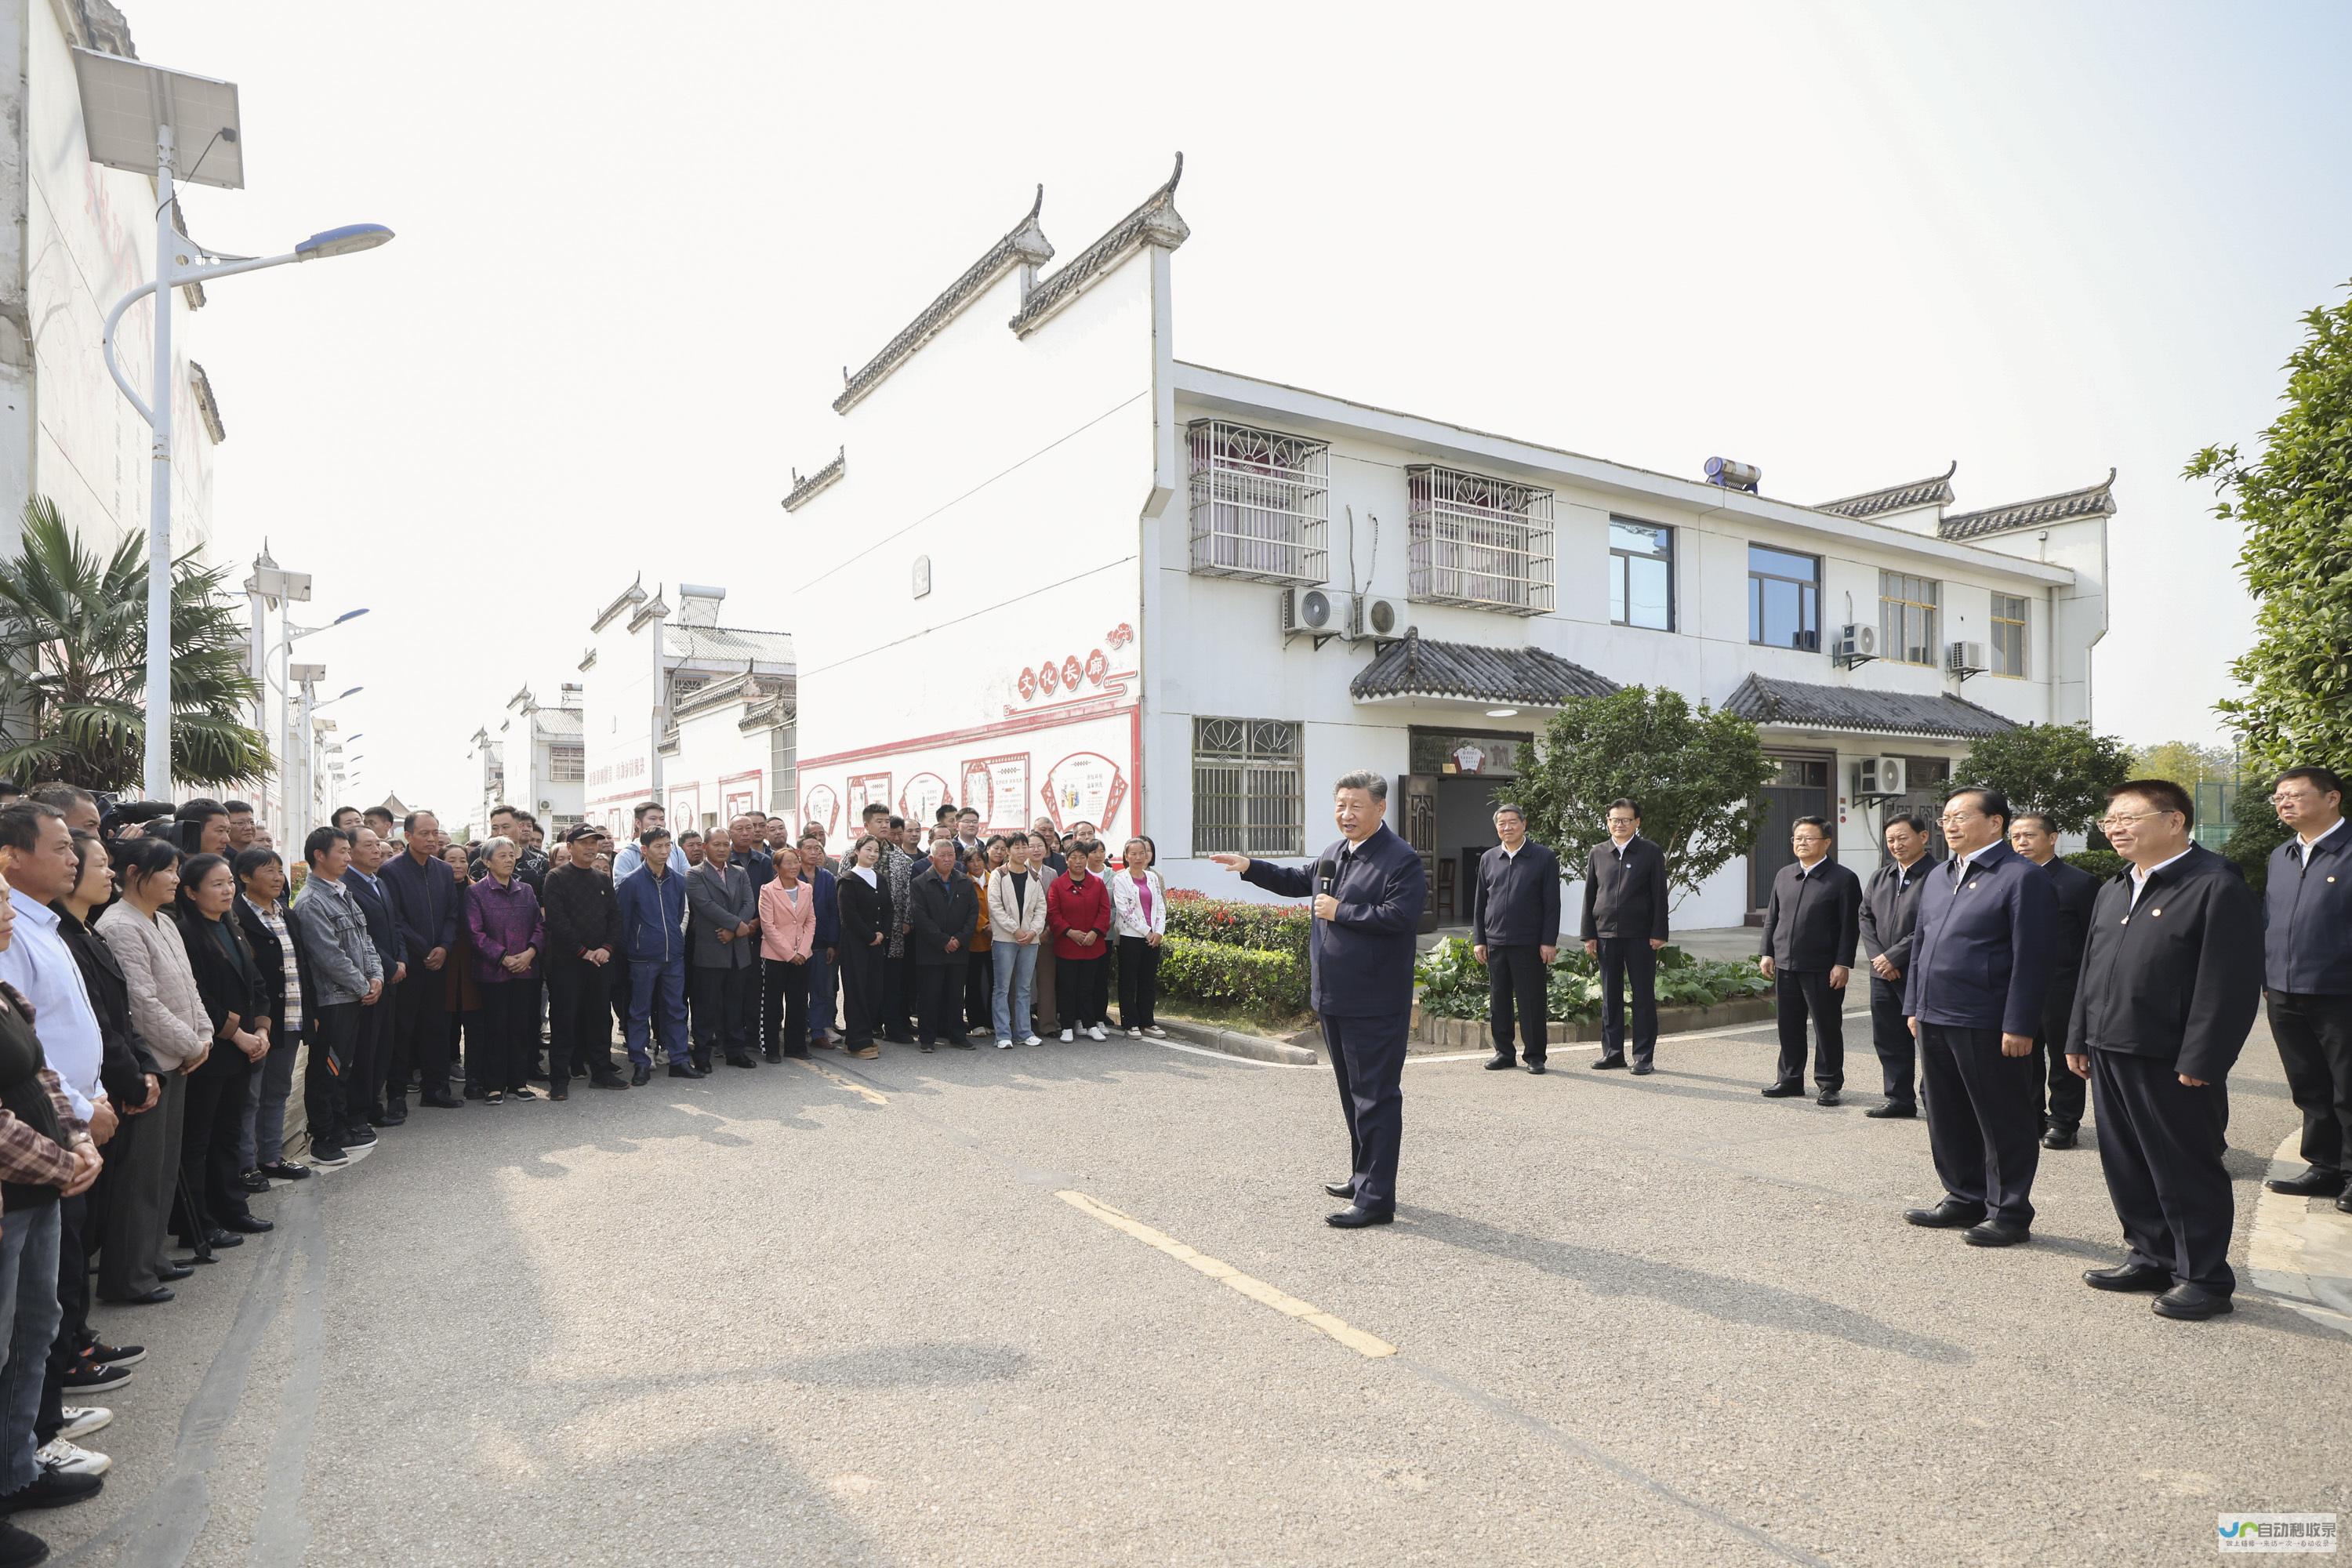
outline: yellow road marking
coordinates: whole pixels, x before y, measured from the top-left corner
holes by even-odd
[[[887,1103],[887,1096],[810,1059],[803,1058],[792,1058],[793,1061],[839,1087],[860,1097],[871,1104],[881,1105]]]
[[[1263,1281],[1241,1272],[1220,1260],[1199,1252],[1137,1219],[1075,1190],[1062,1190],[1055,1194],[1068,1205],[1171,1257],[1248,1298],[1303,1322],[1369,1359],[1395,1355],[1396,1347]]]

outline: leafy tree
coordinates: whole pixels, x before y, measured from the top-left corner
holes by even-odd
[[[2214,514],[2242,532],[2239,568],[2256,602],[2255,641],[2231,667],[2245,695],[2217,704],[2244,738],[2248,772],[2267,774],[2300,763],[2352,762],[2352,300],[2306,313],[2306,336],[2288,360],[2285,408],[2263,435],[2259,459],[2246,463],[2235,446],[2208,447],[2189,460],[2184,477],[2211,479],[2220,497]]]
[[[2095,734],[2086,724],[2057,725],[2026,724],[1975,742],[1969,759],[1955,773],[1954,789],[1982,784],[2003,791],[2015,809],[2045,812],[2059,833],[2086,832],[2105,809],[2107,791],[2133,776],[2133,754],[2118,738]]]
[[[1751,721],[1701,703],[1696,710],[1674,689],[1629,687],[1604,697],[1578,700],[1554,715],[1511,788],[1528,813],[1530,834],[1564,850],[1605,839],[1607,805],[1620,795],[1639,801],[1643,810],[1643,835],[1662,846],[1670,885],[1690,890],[1750,847],[1767,815],[1762,787],[1777,772]]]
[[[2203,745],[2192,742],[2170,741],[2140,749],[2133,754],[2133,777],[2163,778],[2191,787],[2200,783],[2233,780],[2236,770],[2235,753],[2230,748]]]
[[[24,781],[57,779],[91,789],[123,789],[140,782],[143,752],[147,569],[144,532],[127,537],[103,560],[73,534],[49,500],[35,496],[24,509],[19,554],[0,563],[0,771]],[[185,555],[174,563],[171,598],[173,771],[179,781],[239,784],[261,778],[270,763],[265,738],[243,720],[259,689],[246,668],[247,633],[221,585],[226,569],[205,569]]]
[[[2236,793],[2232,811],[2232,829],[2222,848],[2223,855],[2238,866],[2253,890],[2259,895],[2265,887],[2268,858],[2271,851],[2289,837],[2270,802],[2267,783],[2242,782]]]

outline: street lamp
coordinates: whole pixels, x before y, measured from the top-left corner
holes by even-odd
[[[258,258],[214,254],[179,232],[173,179],[232,189],[244,187],[236,85],[179,72],[110,54],[76,47],[73,52],[89,159],[96,163],[136,173],[154,172],[157,199],[155,279],[122,298],[108,315],[102,337],[103,358],[117,386],[151,426],[151,506],[148,545],[146,723],[143,765],[145,795],[152,799],[171,799],[171,515],[173,388],[171,294],[178,287],[289,263],[354,253],[389,242],[394,232],[382,225],[352,225],[316,233],[284,254]],[[155,297],[152,397],[142,398],[115,362],[114,331],[126,309],[150,293]],[[181,135],[207,138],[184,173],[179,167]]]
[[[283,787],[283,774],[296,755],[298,732],[295,726],[294,688],[297,683],[291,672],[297,668],[291,661],[291,644],[298,639],[333,628],[370,612],[363,606],[345,613],[321,626],[307,627],[296,626],[288,616],[281,616],[280,658],[281,668],[280,690],[283,747],[280,759],[281,792],[290,804],[292,793]],[[299,578],[301,590],[299,597],[306,602],[309,596],[309,577],[301,574],[279,574],[282,578]],[[308,821],[308,805],[299,816],[289,807],[286,813],[289,826]],[[325,667],[321,664],[299,667],[319,672],[311,679],[323,679]],[[306,803],[311,787],[307,773],[303,781]],[[257,570],[256,581],[261,580],[265,574]]]

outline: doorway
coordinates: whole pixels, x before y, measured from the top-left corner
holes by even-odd
[[[1767,753],[1780,765],[1780,772],[1763,786],[1768,811],[1748,856],[1750,874],[1750,923],[1759,923],[1778,870],[1795,860],[1790,843],[1790,826],[1797,818],[1811,816],[1833,823],[1832,790],[1835,756],[1822,753]],[[1833,858],[1835,834],[1832,829]]]
[[[1414,725],[1408,733],[1412,770],[1403,782],[1407,841],[1422,855],[1429,876],[1429,892],[1420,927],[1423,932],[1468,922],[1479,858],[1497,842],[1492,822],[1494,802],[1508,797],[1519,758],[1518,750],[1533,738],[1526,732],[1490,731],[1445,731]]]

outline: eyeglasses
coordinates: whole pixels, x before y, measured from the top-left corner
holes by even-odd
[[[1942,816],[1937,819],[1940,825],[1946,827],[1959,826],[1973,819],[1977,814],[1952,814]]]
[[[2097,819],[2096,826],[2104,832],[2110,832],[2120,827],[2125,827],[2148,817],[2179,814],[2169,809],[2139,813],[2109,815]]]

